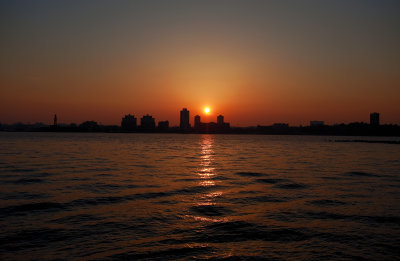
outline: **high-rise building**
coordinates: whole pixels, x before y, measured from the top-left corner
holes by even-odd
[[[190,129],[189,116],[189,111],[185,108],[183,108],[180,112],[180,127],[182,130],[186,130]]]
[[[220,127],[221,126],[224,124],[224,116],[223,115],[219,115],[218,117],[217,115],[217,123]]]
[[[155,119],[151,116],[147,114],[148,115],[144,115],[141,119],[141,126],[140,126],[142,130],[154,130],[155,128]]]
[[[57,126],[57,116],[55,113],[53,121],[53,126]]]
[[[137,120],[133,115],[127,114],[129,115],[125,115],[121,122],[121,128],[125,130],[132,131],[136,129],[137,127]]]
[[[374,125],[376,126],[380,125],[380,114],[376,112],[372,113],[370,115],[370,125]]]
[[[195,129],[199,129],[201,124],[201,120],[199,115],[196,115],[194,118],[194,127]]]

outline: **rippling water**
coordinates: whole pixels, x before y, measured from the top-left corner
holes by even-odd
[[[391,144],[341,143],[329,142],[327,137],[285,136],[131,134],[21,133],[0,133],[0,258],[4,260],[15,259],[152,259],[160,260],[193,259],[245,259],[334,260],[341,259],[394,260],[400,256],[400,146]]]

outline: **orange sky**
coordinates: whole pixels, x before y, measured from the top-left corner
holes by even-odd
[[[400,77],[398,71],[400,67],[400,29],[398,17],[399,6],[398,2],[351,3],[341,2],[321,4],[318,0],[300,6],[298,2],[273,2],[231,1],[190,3],[183,1],[140,3],[112,2],[87,2],[77,3],[41,1],[35,3],[22,1],[17,4],[10,2],[0,4],[1,25],[0,29],[4,40],[0,44],[0,123],[27,122],[39,122],[50,123],[55,112],[60,122],[69,123],[93,120],[106,124],[119,124],[122,117],[129,112],[139,118],[148,112],[158,120],[169,120],[173,126],[178,124],[180,111],[184,106],[190,110],[192,123],[194,114],[200,114],[206,122],[221,114],[234,126],[268,125],[277,122],[306,125],[311,120],[323,120],[328,124],[369,120],[369,112],[380,111],[382,123],[400,123]],[[212,115],[205,119],[202,111],[205,106],[212,108]]]

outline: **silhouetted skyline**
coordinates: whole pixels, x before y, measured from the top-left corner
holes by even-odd
[[[341,136],[345,135],[354,136],[400,136],[400,126],[391,124],[380,125],[380,114],[376,112],[370,113],[370,123],[360,122],[355,122],[348,124],[340,124],[328,125],[323,121],[310,120],[309,125],[303,126],[291,126],[287,123],[280,122],[269,125],[262,125],[242,127],[235,126],[231,126],[229,122],[225,122],[224,116],[220,114],[215,118],[216,122],[212,121],[207,122],[203,121],[200,115],[193,116],[193,126],[190,122],[190,112],[186,107],[179,111],[180,118],[180,122],[179,126],[170,126],[168,120],[159,120],[157,125],[157,120],[153,116],[148,114],[144,115],[140,118],[140,125],[137,124],[137,119],[134,115],[128,114],[122,117],[120,125],[104,125],[93,120],[85,121],[78,125],[74,123],[68,124],[62,123],[58,124],[58,118],[55,113],[52,126],[41,123],[29,124],[18,123],[10,125],[0,123],[0,131],[34,131],[89,132],[134,132],[145,133],[149,132],[174,133],[223,133],[242,134],[299,135],[334,135]],[[205,108],[206,113],[210,112],[209,108]]]
[[[179,111],[180,118],[180,122],[178,126],[176,125],[173,127],[177,127],[183,130],[187,130],[192,128],[197,129],[199,128],[201,124],[208,123],[212,123],[221,126],[229,127],[231,125],[229,123],[225,122],[223,114],[220,114],[214,118],[216,122],[212,122],[212,118],[208,117],[209,122],[203,122],[200,115],[195,115],[193,118],[193,126],[191,123],[190,116],[190,112],[187,108],[183,108],[183,109]],[[140,119],[140,125],[138,125],[136,115],[127,114],[122,117],[120,123],[121,129],[130,130],[135,130],[140,127],[144,129],[155,129],[157,125],[157,121],[152,115],[148,114],[143,115]],[[369,125],[376,126],[380,126],[380,113],[376,112],[369,113]],[[313,127],[344,124],[343,122],[339,122],[334,124],[327,124],[322,120],[310,120],[308,125],[304,125]],[[277,122],[267,126],[284,127],[289,127],[290,124],[288,123]],[[159,120],[158,124],[161,123],[162,128],[170,127],[169,120]],[[58,126],[58,119],[57,114],[54,114],[52,126]],[[247,127],[262,126],[261,122],[264,120],[260,118],[260,122],[258,124],[251,126],[244,126]],[[11,124],[25,124],[21,122],[17,121]],[[368,124],[362,121],[355,121],[354,123],[361,123]],[[63,124],[76,124],[75,122],[69,123],[61,123]],[[92,120],[93,121],[84,121],[87,122],[97,122]],[[38,123],[46,125],[45,123],[39,122]],[[388,123],[392,125],[396,123],[394,123]],[[240,126],[233,126],[236,127],[242,127]],[[26,124],[32,124],[30,123],[24,123]],[[52,124],[48,124],[49,126]]]

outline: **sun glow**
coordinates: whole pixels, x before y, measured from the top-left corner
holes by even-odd
[[[209,107],[205,107],[204,110],[205,113],[208,114],[210,113],[210,108]]]

